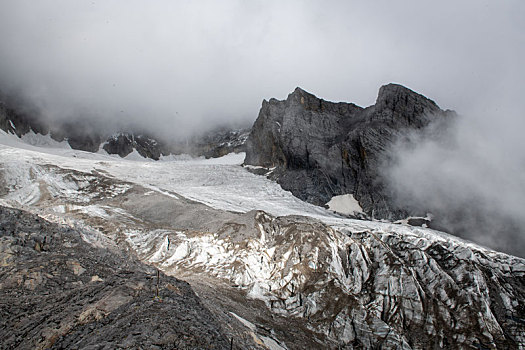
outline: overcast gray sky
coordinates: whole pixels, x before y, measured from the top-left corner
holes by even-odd
[[[0,86],[5,90],[17,89],[27,95],[51,117],[72,119],[96,114],[107,120],[141,120],[159,130],[176,133],[228,120],[255,121],[262,100],[274,97],[282,99],[297,86],[328,100],[354,102],[363,106],[373,104],[380,85],[390,82],[401,83],[433,99],[442,107],[464,112],[483,102],[511,94],[519,99],[523,92],[525,52],[525,1],[340,1],[140,1],[0,0]]]

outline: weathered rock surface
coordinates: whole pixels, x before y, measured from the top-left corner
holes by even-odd
[[[393,225],[360,231],[347,227],[331,227],[304,217],[273,217],[263,212],[249,212],[208,232],[159,230],[133,232],[127,239],[142,258],[167,270],[189,275],[203,273],[216,277],[246,291],[249,297],[262,300],[273,313],[294,319],[301,318],[312,333],[325,336],[324,344],[328,348],[368,349],[375,348],[421,349],[444,348],[520,349],[525,343],[525,260],[498,253],[420,229]]]
[[[233,152],[238,153],[245,151],[245,146],[250,130],[245,128],[235,129],[231,130],[227,128],[220,128],[207,133],[200,138],[196,143],[197,148],[203,149],[197,153],[202,154],[207,158],[217,158]]]
[[[49,132],[49,128],[37,118],[25,112],[14,109],[6,103],[0,100],[0,129],[10,133],[15,134],[19,137],[31,131],[42,134],[46,134]]]
[[[71,148],[91,152],[96,152],[99,150],[101,142],[105,139],[105,134],[100,132],[97,127],[86,120],[79,120],[73,123],[69,122],[51,126],[49,133],[50,137],[57,141],[67,141]]]
[[[258,117],[254,124],[246,145],[247,152],[245,164],[271,168],[276,167],[270,176],[284,188],[292,192],[295,196],[317,205],[325,205],[334,195],[353,194],[366,214],[374,217],[392,219],[407,216],[406,210],[393,201],[381,179],[380,173],[383,163],[388,160],[386,151],[401,134],[410,130],[422,129],[432,122],[453,118],[453,112],[441,110],[433,101],[400,85],[390,84],[380,88],[376,104],[365,109],[350,103],[335,103],[322,100],[298,88],[283,101],[276,100],[264,101]]]
[[[239,153],[245,151],[245,144],[249,134],[250,129],[239,127],[220,127],[201,134],[192,135],[183,140],[173,140],[167,141],[162,144],[163,153],[174,154],[186,154],[194,156],[203,156],[206,158],[215,158],[223,156],[230,153]]]
[[[169,153],[162,149],[160,144],[156,140],[144,135],[134,135],[130,133],[119,133],[113,135],[107,139],[102,148],[109,154],[117,154],[121,157],[125,157],[135,150],[143,157],[155,160],[159,160],[161,155],[168,155]]]
[[[229,349],[230,344],[214,317],[202,305],[188,284],[160,273],[158,298],[156,270],[139,262],[121,249],[95,248],[97,238],[93,232],[77,231],[50,223],[34,215],[18,210],[0,207],[0,333],[2,348],[33,349],[61,348],[76,349],[96,348],[101,349],[130,348],[165,349]]]

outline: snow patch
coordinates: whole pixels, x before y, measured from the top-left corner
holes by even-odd
[[[341,195],[332,197],[330,201],[326,204],[328,205],[329,209],[341,214],[348,215],[353,215],[359,213],[364,213],[358,201],[354,198],[352,194],[345,194]]]
[[[123,158],[127,160],[138,161],[152,161],[151,159],[143,157],[143,156],[139,154],[139,153],[136,149],[132,149],[134,150]]]
[[[196,158],[188,154],[176,154],[178,155],[173,154],[165,155],[161,154],[159,161],[165,161],[169,162],[178,161],[182,162],[185,161],[191,161],[195,159]]]
[[[255,332],[256,330],[256,326],[252,323],[243,318],[232,312],[229,313],[234,316],[236,318],[244,325],[251,330]]]
[[[32,146],[39,147],[53,148],[64,149],[71,149],[70,144],[66,141],[59,142],[51,138],[50,134],[45,135],[39,134],[34,133],[33,131],[29,131],[28,133],[24,134],[21,138],[22,141]]]
[[[246,155],[244,151],[239,153],[230,153],[223,156],[222,157],[205,159],[204,163],[208,164],[221,165],[241,165],[244,161]]]
[[[256,335],[264,344],[269,350],[287,350],[287,348],[282,346],[275,340],[269,337],[260,335]],[[229,313],[232,315],[245,326],[251,330],[252,332],[257,333],[257,327],[252,323],[232,312]]]
[[[260,338],[263,342],[266,347],[271,350],[286,350],[287,348],[280,345],[273,339],[268,337],[262,336],[260,336]]]

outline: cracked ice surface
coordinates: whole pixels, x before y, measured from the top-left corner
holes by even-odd
[[[175,196],[175,193],[217,209],[239,212],[247,212],[253,210],[262,210],[275,216],[299,215],[312,217],[330,225],[345,227],[350,227],[354,230],[363,230],[370,229],[391,230],[392,224],[388,223],[347,219],[325,209],[302,201],[283,189],[277,184],[261,176],[255,175],[240,166],[244,159],[244,153],[231,154],[215,159],[173,157],[171,161],[151,162],[150,160],[136,161],[125,160],[118,157],[73,150],[31,147],[19,141],[13,135],[0,135],[0,142],[13,147],[0,145],[0,152],[4,163],[12,164],[11,169],[19,164],[41,164],[54,165],[67,169],[72,169],[85,172],[102,172],[120,180],[135,183],[162,193]],[[447,239],[460,240],[459,238],[429,230],[431,236],[442,235]]]
[[[433,230],[379,222],[344,219],[324,209],[300,201],[271,181],[252,174],[241,167],[243,155],[231,155],[215,160],[179,158],[165,162],[133,161],[103,155],[65,149],[40,149],[26,145],[18,147],[19,141],[4,134],[0,151],[3,179],[8,190],[2,200],[30,207],[49,196],[66,199],[68,203],[56,204],[56,215],[72,210],[102,220],[118,215],[119,220],[136,220],[123,210],[92,203],[101,196],[116,196],[129,190],[131,182],[152,191],[179,201],[179,195],[218,209],[251,214],[250,210],[263,210],[271,215],[253,212],[253,228],[211,232],[127,227],[124,231],[127,241],[143,260],[156,264],[166,270],[202,271],[244,289],[249,297],[263,300],[273,312],[305,319],[312,330],[342,344],[357,342],[366,348],[381,343],[386,347],[415,348],[456,346],[497,348],[497,344],[505,344],[505,334],[511,334],[517,344],[525,343],[523,281],[525,277],[524,261]],[[110,177],[121,181],[114,183],[100,182],[102,177]],[[100,181],[96,191],[89,186],[96,181]],[[287,215],[300,215],[304,217],[282,217]],[[78,171],[68,175],[67,169]]]

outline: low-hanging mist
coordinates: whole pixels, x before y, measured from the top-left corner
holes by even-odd
[[[525,143],[523,136],[525,121],[519,116],[523,113],[514,107],[505,109],[500,103],[498,108],[485,108],[481,110],[471,111],[446,126],[441,125],[430,128],[425,134],[412,135],[398,142],[391,153],[393,165],[386,169],[384,174],[391,189],[400,203],[413,208],[425,208],[434,214],[437,221],[437,227],[484,245],[524,257],[525,246]]]
[[[523,16],[525,4],[518,0],[502,4],[487,0],[424,2],[414,0],[365,2],[333,1],[244,1],[240,0],[210,1],[79,1],[49,1],[5,0],[0,2],[0,90],[21,95],[34,104],[43,116],[51,120],[84,121],[103,129],[133,127],[146,129],[172,137],[230,122],[254,122],[263,99],[283,98],[297,86],[332,101],[351,101],[364,106],[372,104],[377,87],[392,82],[398,82],[438,100],[450,109],[462,110],[480,95],[490,96],[492,88],[498,86],[507,72],[521,70],[525,49],[523,43]]]

